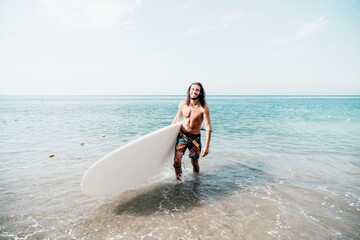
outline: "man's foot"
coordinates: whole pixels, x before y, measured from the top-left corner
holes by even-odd
[[[182,176],[180,175],[178,176],[176,176],[176,180],[178,183],[182,183]]]

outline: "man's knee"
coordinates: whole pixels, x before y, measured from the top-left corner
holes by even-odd
[[[175,155],[174,159],[174,163],[181,163],[183,155],[184,154],[180,152],[176,152]]]

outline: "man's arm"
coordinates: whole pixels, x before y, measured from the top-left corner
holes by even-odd
[[[206,131],[206,141],[204,147],[202,151],[202,155],[203,157],[207,155],[209,152],[210,143],[212,132],[210,116],[210,114],[208,106],[206,105],[204,109],[204,123]]]
[[[178,122],[179,122],[183,115],[182,112],[182,108],[184,104],[184,101],[181,101],[179,105],[178,111],[172,122],[172,124],[174,124]]]

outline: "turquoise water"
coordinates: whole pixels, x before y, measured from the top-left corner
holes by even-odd
[[[200,160],[201,174],[197,177],[192,175],[189,161],[184,156],[185,168],[185,181],[181,184],[176,183],[170,161],[160,174],[138,188],[130,190],[120,195],[101,197],[87,196],[81,193],[80,184],[83,172],[101,157],[129,141],[169,124],[176,113],[179,102],[184,96],[17,96],[0,96],[0,239],[9,239],[203,239],[359,239],[360,232],[360,96],[297,97],[285,96],[208,96],[208,102],[214,131],[209,155]]]

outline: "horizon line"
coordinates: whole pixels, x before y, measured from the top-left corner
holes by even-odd
[[[135,97],[139,96],[144,97],[155,97],[153,96],[162,97],[185,96],[187,94],[0,94],[0,97],[22,96],[27,97],[83,97],[89,96],[104,97],[112,97],[116,96],[123,97]],[[276,96],[291,97],[332,97],[332,96],[337,97],[345,96],[351,97],[360,97],[360,94],[207,94],[206,97],[248,97],[254,97],[258,96],[263,97],[269,96],[268,97]]]

